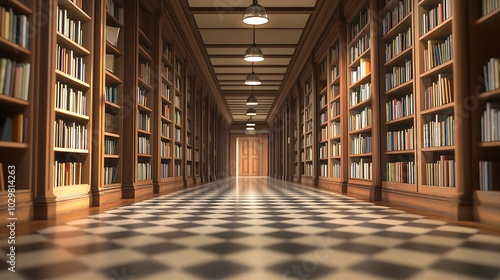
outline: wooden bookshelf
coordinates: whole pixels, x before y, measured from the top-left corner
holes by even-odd
[[[472,164],[473,176],[472,181],[473,191],[473,211],[474,219],[482,223],[500,226],[500,217],[498,216],[500,187],[497,175],[498,171],[498,155],[500,151],[500,138],[495,132],[499,131],[499,123],[494,121],[494,116],[498,114],[500,103],[499,93],[500,89],[499,76],[500,52],[496,46],[499,40],[496,36],[492,36],[491,31],[495,29],[500,22],[500,9],[489,11],[483,9],[483,5],[489,1],[467,1],[469,14],[469,23],[470,87],[471,97],[475,106],[469,110],[472,115],[472,143],[473,157]],[[497,71],[492,70],[496,67]]]
[[[95,36],[94,59],[94,92],[92,124],[95,132],[92,138],[94,144],[92,154],[95,159],[92,163],[92,206],[99,206],[122,198],[122,181],[123,133],[122,128],[123,108],[124,52],[125,31],[123,27],[124,13],[123,2],[119,0],[109,1],[103,1],[96,2],[95,11],[95,33],[102,36]]]
[[[158,110],[156,107],[159,93],[158,70],[159,60],[158,62],[160,40],[159,33],[160,23],[158,14],[154,13],[151,1],[133,1],[129,6],[128,2],[125,10],[125,20],[124,28],[131,31],[125,33],[125,74],[127,78],[124,83],[124,97],[128,102],[124,104],[123,133],[128,136],[123,138],[123,146],[127,152],[123,154],[123,185],[122,198],[134,198],[153,193],[153,177],[156,173],[159,153],[153,152],[157,144],[158,124],[158,118],[154,118]]]
[[[37,27],[36,33],[50,40],[42,40],[37,48],[40,53],[37,62],[47,68],[39,74],[38,81],[39,93],[37,115],[39,123],[44,125],[35,126],[38,144],[37,163],[38,175],[36,179],[37,189],[34,195],[34,219],[52,219],[58,214],[88,207],[90,202],[90,188],[92,177],[91,164],[92,147],[92,131],[94,71],[94,5],[90,2],[84,2],[82,7],[71,1],[62,0],[58,1],[48,1],[42,4],[42,9],[48,13],[50,19],[49,23]],[[69,33],[71,23],[82,31]],[[72,67],[67,66],[70,61]]]
[[[378,42],[379,26],[373,22],[376,18],[379,1],[368,0],[366,1],[351,1],[345,4],[344,10],[347,21],[347,67],[346,71],[347,81],[348,112],[345,120],[348,124],[349,135],[347,140],[348,150],[348,180],[347,193],[351,195],[376,200],[380,199],[380,161],[379,92],[379,71]],[[367,143],[358,147],[359,143],[363,141]]]
[[[33,172],[32,157],[34,140],[33,128],[36,122],[34,115],[34,86],[35,82],[34,71],[35,41],[28,35],[32,33],[33,28],[21,30],[16,24],[17,33],[12,28],[5,37],[0,37],[0,69],[2,69],[0,76],[0,122],[2,129],[0,133],[0,171],[1,175],[0,190],[0,208],[1,212],[0,216],[4,221],[9,217],[15,217],[20,221],[25,221],[31,219],[33,215],[32,208]],[[33,13],[35,2],[31,0],[13,0],[0,3],[0,7],[22,21],[31,22],[35,20]],[[9,216],[8,205],[8,190],[14,188],[16,192],[16,199],[15,216]],[[11,81],[17,79],[23,86],[16,88]],[[16,69],[23,72],[16,75]]]
[[[379,13],[383,15],[382,24],[382,31],[379,38],[380,68],[380,110],[384,115],[380,118],[382,142],[380,167],[382,174],[382,200],[388,201],[392,199],[391,192],[395,191],[416,193],[417,189],[417,177],[415,165],[416,161],[416,135],[415,102],[416,83],[414,78],[415,74],[415,33],[418,29],[415,25],[415,0],[404,0],[400,1],[386,0],[380,0],[378,4],[380,9]]]
[[[184,134],[185,130],[184,126],[185,110],[184,106],[185,98],[184,91],[186,86],[185,73],[185,67],[184,60],[177,55],[177,48],[174,52],[174,114],[173,118],[174,128],[173,134],[174,144],[173,156],[174,160],[173,171],[173,176],[175,180],[180,181],[184,184],[185,161],[184,146],[185,136]]]
[[[317,143],[317,133],[315,129],[317,120],[316,114],[317,110],[315,88],[314,82],[315,72],[312,68],[312,62],[306,68],[300,81],[300,96],[302,100],[302,105],[300,109],[301,126],[299,132],[301,145],[300,154],[302,167],[301,168],[302,173],[301,176],[301,183],[311,186],[315,186],[317,182],[317,158],[318,156],[316,147]]]
[[[201,162],[203,146],[202,145],[202,130],[203,116],[202,111],[203,91],[202,83],[198,83],[198,85],[193,97],[194,107],[194,116],[195,120],[194,127],[195,131],[194,132],[194,155],[193,153],[194,161],[194,183],[196,184],[202,182],[202,172],[201,168],[202,168]]]
[[[185,103],[184,108],[185,114],[184,127],[185,125],[184,144],[185,164],[184,166],[185,170],[184,175],[185,185],[189,187],[193,186],[194,182],[194,159],[193,155],[194,151],[194,120],[194,104],[193,95],[195,94],[196,82],[196,76],[192,75],[192,68],[191,71],[191,75],[187,75],[185,94]]]

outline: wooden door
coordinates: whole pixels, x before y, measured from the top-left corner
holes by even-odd
[[[262,153],[262,141],[261,137],[238,137],[238,176],[262,176],[262,162],[263,158]]]

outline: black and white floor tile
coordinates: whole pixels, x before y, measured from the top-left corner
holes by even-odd
[[[481,233],[477,229],[452,225],[441,221],[331,193],[265,178],[253,179],[226,180],[143,201],[17,237],[16,249],[17,257],[16,273],[8,272],[5,260],[0,265],[0,279],[62,279],[66,280],[133,279],[149,280],[182,279],[294,279],[500,279],[500,237]],[[4,239],[1,244],[4,251],[8,246]]]

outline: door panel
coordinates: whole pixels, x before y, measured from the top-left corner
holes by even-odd
[[[238,147],[239,165],[238,176],[262,176],[262,142],[260,137],[238,137]]]

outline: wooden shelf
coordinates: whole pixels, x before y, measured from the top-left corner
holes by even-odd
[[[142,154],[138,153],[137,155],[138,157],[147,158],[152,158],[152,155],[150,154]]]
[[[447,73],[452,73],[453,63],[454,60],[450,60],[450,61],[444,63],[429,70],[425,72],[420,75],[421,78],[429,78],[433,76],[437,76],[438,74]]]
[[[387,155],[391,155],[408,154],[414,154],[415,152],[415,150],[399,150],[397,151],[386,151],[385,154]]]
[[[60,81],[76,87],[79,88],[85,89],[89,89],[90,87],[91,86],[87,83],[83,81],[73,77],[61,71],[56,69],[55,72],[58,80],[60,80]]]
[[[449,197],[453,196],[456,192],[456,188],[453,187],[437,186],[421,185],[418,187],[419,191],[419,192],[432,195],[444,197]]]
[[[73,19],[79,20],[83,22],[90,22],[92,19],[88,14],[75,4],[72,2],[68,0],[58,0],[58,4],[61,8],[62,7],[68,11],[68,15]]]
[[[75,120],[79,120],[82,121],[82,120],[86,121],[90,120],[89,116],[76,113],[64,110],[57,108],[54,109],[55,113],[63,117],[68,118]]]
[[[347,110],[352,111],[358,111],[358,109],[368,107],[372,102],[372,98],[370,98],[366,100],[358,103],[348,108],[350,109]]]
[[[113,73],[107,70],[105,71],[106,79],[107,82],[110,82],[111,85],[118,86],[122,84],[123,82],[122,80]]]
[[[480,93],[478,96],[479,99],[484,100],[491,98],[494,99],[500,99],[500,89],[496,89],[496,90],[485,92]]]
[[[371,47],[369,47],[362,53],[353,61],[348,65],[348,68],[355,68],[360,65],[360,60],[363,58],[370,57]]]
[[[349,158],[360,158],[371,157],[374,155],[371,153],[364,153],[362,154],[349,154]]]
[[[366,83],[371,81],[371,73],[368,73],[360,79],[354,83],[353,83],[349,86],[349,90],[356,88],[357,88],[363,84],[367,84]]]
[[[88,154],[89,152],[88,150],[78,149],[62,148],[58,147],[54,147],[54,152],[65,153],[69,153],[84,154]]]
[[[413,46],[410,46],[408,47],[400,53],[392,58],[388,61],[384,63],[384,67],[390,67],[402,62],[409,58],[412,59],[412,54]]]
[[[369,33],[370,29],[370,23],[369,23],[365,25],[354,38],[352,38],[348,45],[348,48],[352,47],[361,37],[367,33]]]
[[[104,136],[107,137],[109,137],[119,139],[121,136],[119,134],[108,132],[104,132]]]
[[[0,141],[0,148],[7,148],[12,149],[10,148],[17,149],[28,149],[29,147],[28,143],[16,142]]]
[[[143,46],[139,46],[139,56],[144,59],[148,61],[146,62],[153,62],[153,59],[150,54]]]
[[[385,122],[386,125],[399,125],[405,123],[410,123],[414,121],[414,115],[409,115],[411,116],[408,116]]]
[[[142,29],[139,28],[138,30],[139,32],[139,38],[140,44],[142,44],[146,45],[144,46],[149,48],[150,47],[153,45],[149,38],[146,35],[142,30]],[[141,48],[143,47],[139,45],[140,49]]]
[[[483,148],[499,148],[500,146],[500,141],[495,141],[491,142],[482,142],[478,143],[478,147]]]
[[[110,102],[111,101],[105,101],[105,105],[107,109],[109,109],[114,112],[116,113],[117,112],[120,110],[121,110],[121,108],[118,104]]]
[[[452,34],[452,17],[450,17],[439,25],[435,27],[424,35],[422,35],[419,39],[421,42],[431,40],[438,39],[442,39]]]
[[[151,133],[151,132],[139,129],[136,131],[140,134],[145,135],[149,135],[150,137]]]
[[[9,7],[13,9],[13,11],[23,14],[27,15],[31,15],[33,12],[31,8],[25,5],[25,4],[18,0],[5,0],[3,1],[2,2],[2,6],[5,7]]]
[[[495,20],[498,21],[500,17],[500,9],[497,9],[488,14],[479,18],[474,24],[476,26],[480,26],[490,24],[494,24],[496,23]]]
[[[411,27],[412,12],[408,12],[410,13],[407,15],[398,23],[392,28],[382,37],[384,40],[388,40],[395,37],[396,36],[400,33],[406,32],[408,28],[408,24]]]
[[[448,110],[453,110],[456,103],[452,102],[441,106],[425,110],[421,111],[420,114],[423,115],[435,114],[435,113]]]
[[[119,27],[121,28],[124,26],[108,11],[106,11],[106,25],[115,27]]]
[[[144,112],[150,113],[154,111],[150,108],[141,104],[138,104],[137,106],[139,111]]]
[[[382,188],[385,189],[397,190],[407,192],[417,192],[417,186],[416,184],[400,183],[386,181],[382,181]]]
[[[0,51],[5,54],[17,58],[25,58],[33,54],[31,52],[29,49],[24,48],[17,44],[5,39],[2,37],[0,37]]]
[[[372,126],[367,126],[369,127],[362,128],[354,131],[350,131],[349,134],[350,135],[357,134],[361,134],[369,132],[371,132],[372,128]]]
[[[421,148],[421,151],[424,152],[439,152],[454,151],[456,147],[454,146],[443,146],[439,147],[435,147],[425,148]]]
[[[413,79],[410,80],[393,88],[385,92],[386,95],[391,95],[399,93],[407,93],[407,90],[412,90],[414,81]]]
[[[6,105],[17,107],[26,107],[30,105],[29,101],[18,98],[0,94],[0,102],[5,104]]]
[[[119,57],[123,55],[121,51],[115,46],[110,43],[110,42],[106,40],[106,53],[108,54],[112,54]]]
[[[104,158],[107,159],[119,159],[120,157],[119,155],[109,154],[104,154]]]

